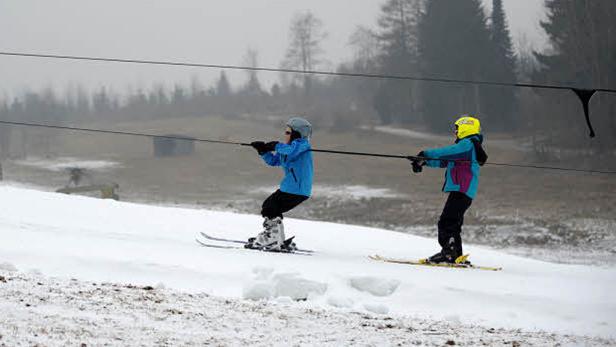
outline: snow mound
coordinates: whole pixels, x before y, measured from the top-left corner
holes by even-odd
[[[448,321],[453,324],[461,324],[461,319],[459,315],[455,315],[456,314],[452,315],[448,315],[443,318],[447,321]]]
[[[369,293],[375,296],[381,296],[379,297],[389,296],[394,293],[400,284],[400,280],[390,279],[385,279],[376,277],[366,276],[359,276],[357,277],[353,277],[349,279],[350,286],[360,291]]]
[[[385,314],[389,313],[389,309],[386,305],[377,303],[366,303],[365,302],[364,307],[367,311],[378,314]]]
[[[269,299],[274,298],[274,289],[271,283],[263,282],[258,282],[248,286],[244,288],[243,294],[243,298],[252,300]]]
[[[17,267],[14,265],[10,263],[6,262],[2,262],[1,264],[0,262],[0,270],[2,270],[10,272],[14,272],[18,271]]]
[[[261,268],[256,268],[252,270],[255,275],[255,281],[244,287],[243,294],[243,298],[252,300],[256,300],[280,298],[286,297],[296,301],[303,300],[307,300],[313,297],[321,295],[325,293],[327,289],[327,284],[314,281],[300,277],[298,273],[287,273],[273,274],[273,269]]]
[[[332,296],[327,299],[327,304],[334,307],[341,308],[352,308],[354,304],[353,300],[347,297],[339,296]]]

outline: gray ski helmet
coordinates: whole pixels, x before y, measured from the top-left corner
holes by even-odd
[[[312,126],[306,119],[298,117],[294,117],[289,119],[286,125],[293,130],[298,132],[302,137],[303,138],[309,139],[311,137],[312,133]]]

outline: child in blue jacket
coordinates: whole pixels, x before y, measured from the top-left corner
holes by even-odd
[[[267,143],[260,141],[252,142],[251,146],[255,148],[265,163],[271,166],[281,166],[284,172],[284,177],[280,184],[280,188],[267,198],[263,203],[261,213],[264,218],[264,231],[260,233],[254,238],[249,239],[246,247],[271,251],[293,251],[294,244],[289,242],[285,243],[285,238],[283,222],[283,214],[294,208],[309,198],[312,192],[313,172],[313,162],[311,148],[309,140],[312,134],[312,125],[306,120],[295,116],[287,122],[283,142],[272,141]]]
[[[482,147],[483,137],[480,133],[481,129],[479,120],[469,116],[464,116],[455,121],[455,130],[456,140],[454,145],[433,149],[427,149],[420,152],[417,157],[412,158],[413,171],[417,173],[421,172],[424,165],[436,168],[446,168],[443,192],[450,192],[445,206],[438,222],[438,241],[442,249],[436,254],[428,258],[429,262],[440,263],[453,263],[463,254],[461,232],[465,212],[470,206],[476,195],[480,170],[487,159],[487,155]]]

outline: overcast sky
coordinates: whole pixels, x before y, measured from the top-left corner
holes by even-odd
[[[249,47],[259,52],[259,66],[278,67],[284,56],[288,42],[288,28],[293,15],[299,11],[310,10],[322,20],[328,36],[323,43],[324,56],[331,64],[321,68],[329,70],[350,57],[349,36],[358,25],[375,27],[382,0],[163,0],[0,0],[0,50],[159,60],[172,60],[219,64],[242,64],[244,54]],[[49,86],[58,89],[66,88],[70,83],[79,83],[91,88],[103,85],[110,86],[119,93],[131,87],[148,89],[155,83],[171,85],[177,82],[188,84],[192,76],[196,76],[209,86],[220,72],[202,69],[106,63],[72,62],[0,56],[0,97],[18,95],[27,88],[38,89]],[[526,36],[536,46],[545,45],[545,39],[538,24],[544,13],[543,0],[504,0],[506,10],[514,42],[521,36]],[[260,80],[270,83],[279,77],[274,73],[259,73]],[[240,72],[229,72],[235,85],[243,82],[245,76]],[[491,7],[491,0],[484,0],[488,11]]]

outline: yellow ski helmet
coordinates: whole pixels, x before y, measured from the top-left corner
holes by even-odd
[[[480,121],[477,119],[468,115],[464,115],[455,122],[457,139],[461,139],[469,136],[479,134],[481,131]]]

